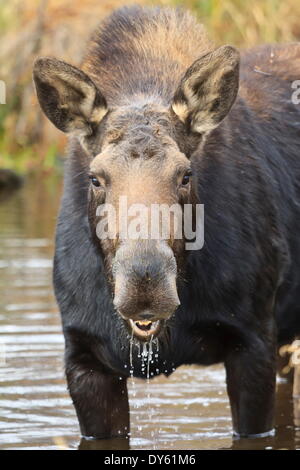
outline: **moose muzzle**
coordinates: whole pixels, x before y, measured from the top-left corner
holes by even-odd
[[[148,340],[152,336],[157,336],[166,320],[171,317],[180,303],[178,296],[176,282],[177,271],[176,260],[172,250],[165,241],[141,240],[130,241],[122,243],[116,253],[113,265],[113,270],[115,285],[114,305],[118,312],[126,322],[133,334],[142,340]]]

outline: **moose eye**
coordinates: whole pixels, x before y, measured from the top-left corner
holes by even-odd
[[[102,186],[101,185],[97,178],[93,175],[89,175],[89,178],[91,182],[94,185],[92,186],[98,187]]]
[[[184,186],[188,184],[190,180],[190,178],[192,175],[192,171],[190,170],[188,170],[183,177],[182,181],[182,185]]]

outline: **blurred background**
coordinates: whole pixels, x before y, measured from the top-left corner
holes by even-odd
[[[46,121],[37,104],[32,84],[32,65],[35,57],[42,55],[54,55],[76,65],[80,63],[88,38],[101,19],[113,9],[122,5],[130,3],[182,6],[191,9],[206,26],[212,38],[217,44],[228,43],[242,47],[248,47],[259,43],[296,41],[300,39],[300,2],[293,0],[161,0],[154,1],[138,0],[134,2],[123,0],[24,0],[0,0],[0,79],[6,83],[6,105],[0,105],[0,168],[11,168],[21,173],[58,171],[61,167],[60,162],[65,143],[65,137]]]

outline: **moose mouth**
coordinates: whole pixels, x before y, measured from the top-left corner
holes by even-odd
[[[141,339],[146,340],[151,338],[151,336],[155,336],[159,333],[161,326],[161,322],[162,321],[158,320],[154,322],[148,321],[134,321],[131,319],[129,319],[129,323],[132,330],[135,335],[136,336]]]

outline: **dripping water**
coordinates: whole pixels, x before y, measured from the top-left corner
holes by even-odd
[[[133,374],[134,370],[133,363],[133,329],[132,332],[130,340],[130,376],[132,380],[133,378]]]
[[[152,362],[152,357],[153,353],[152,348],[153,334],[150,339],[148,351],[147,362],[147,380],[149,384],[150,374],[150,362]]]
[[[130,361],[130,379],[132,387],[133,405],[134,408],[138,408],[138,406],[136,400],[136,385],[134,377],[134,373],[133,356],[133,347],[134,343],[133,330],[130,339],[129,357]]]
[[[154,367],[155,362],[158,362],[159,345],[158,338],[153,339],[152,335],[149,341],[143,343],[139,342],[135,342],[133,331],[129,339],[130,343],[129,348],[130,378],[133,402],[133,408],[137,409],[138,408],[146,412],[149,424],[152,428],[152,418],[155,411],[151,405],[151,401],[150,378],[159,373],[159,369]],[[142,376],[144,376],[146,380],[145,400],[139,404],[138,400],[136,400],[136,385],[134,377],[134,363],[133,359],[134,351],[134,347],[137,347],[137,357],[141,362],[141,370]],[[155,445],[156,438],[155,433],[152,429],[150,433]],[[138,426],[138,432],[142,431],[143,427],[140,423]]]

